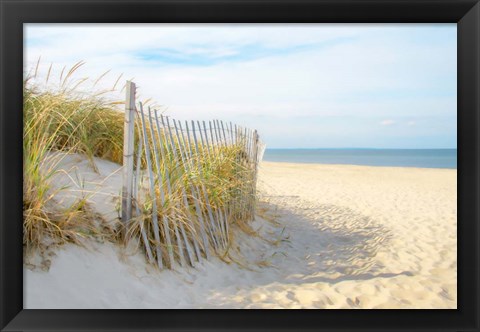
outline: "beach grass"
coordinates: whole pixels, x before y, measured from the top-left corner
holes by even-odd
[[[127,234],[127,238],[141,238],[142,227],[147,235],[149,245],[153,248],[160,242],[160,254],[152,250],[149,258],[153,261],[161,259],[161,265],[172,267],[174,262],[182,261],[181,251],[186,256],[194,250],[185,246],[198,247],[198,252],[208,256],[209,247],[216,249],[215,253],[222,259],[227,259],[230,240],[233,235],[226,227],[211,228],[207,236],[207,244],[202,238],[201,229],[207,227],[210,216],[214,216],[216,224],[221,219],[228,219],[229,224],[235,224],[244,229],[250,218],[242,212],[245,206],[231,202],[238,202],[240,197],[247,198],[253,180],[252,169],[238,161],[243,152],[243,145],[217,146],[215,153],[208,152],[208,147],[204,145],[195,146],[180,135],[171,140],[166,133],[151,126],[146,126],[146,135],[149,147],[154,145],[152,137],[156,138],[157,157],[151,157],[151,175],[153,173],[154,191],[148,191],[149,184],[147,159],[143,152],[135,155],[139,168],[145,170],[140,175],[137,186],[145,193],[142,200],[134,202],[137,209]],[[159,238],[156,237],[156,227],[159,227]],[[221,249],[218,243],[223,241],[225,246]],[[186,235],[178,241],[180,232]],[[155,208],[157,212],[155,217],[152,212]],[[165,215],[168,220],[162,220]],[[189,258],[191,264],[194,261]]]
[[[75,74],[84,63],[79,62],[66,71],[65,67],[56,78],[59,83],[53,87],[48,83],[55,79],[51,66],[44,81],[37,80],[38,63],[33,73],[25,77],[23,91],[24,102],[23,109],[24,130],[23,137],[23,179],[24,192],[23,196],[24,234],[23,243],[26,253],[36,250],[46,243],[63,244],[68,242],[79,243],[82,237],[99,236],[113,240],[118,231],[99,226],[98,218],[88,204],[88,194],[66,205],[58,204],[57,195],[72,188],[54,186],[55,176],[61,171],[59,165],[64,155],[76,153],[84,156],[96,170],[95,157],[122,164],[123,156],[124,102],[110,98],[109,92],[115,91],[118,81],[111,90],[84,90],[83,85],[88,79],[77,79]],[[249,184],[253,181],[252,168],[242,161],[243,147],[239,145],[217,147],[216,154],[208,153],[208,147],[199,143],[195,149],[191,143],[176,137],[170,146],[163,146],[165,154],[159,163],[152,163],[157,185],[154,194],[144,193],[135,203],[141,213],[133,218],[126,233],[129,237],[142,241],[141,227],[147,230],[147,241],[153,246],[160,246],[164,258],[172,251],[176,260],[181,256],[180,248],[167,243],[166,237],[174,237],[179,226],[187,229],[188,242],[199,244],[203,251],[207,251],[198,231],[194,200],[200,203],[201,214],[206,216],[210,212],[228,211],[231,223],[243,224],[249,221],[240,204],[231,204],[236,198],[251,195]],[[154,206],[159,217],[168,216],[170,222],[168,228],[160,230],[160,238],[155,238],[152,217]],[[142,153],[139,157],[139,172],[143,178],[138,180],[141,191],[147,164],[146,156]],[[147,125],[149,141],[167,135]],[[140,127],[137,122],[135,146],[137,146],[140,135]],[[181,159],[181,149],[189,152],[189,158]],[[168,192],[160,192],[160,188],[169,188]],[[211,243],[215,234],[208,234]],[[165,265],[173,265],[166,258]],[[102,77],[94,81],[94,87]],[[115,226],[121,228],[122,222]],[[225,234],[227,239],[232,234]]]

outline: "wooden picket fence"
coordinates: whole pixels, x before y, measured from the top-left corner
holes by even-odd
[[[228,252],[231,241],[231,225],[236,222],[247,222],[253,220],[255,216],[257,175],[259,162],[262,158],[265,146],[260,140],[257,131],[217,120],[205,121],[178,121],[162,115],[158,112],[135,102],[135,83],[128,81],[126,90],[127,96],[125,114],[123,183],[122,192],[122,220],[125,226],[125,237],[136,233],[143,244],[146,256],[151,263],[157,264],[158,268],[193,265],[204,258],[209,259],[212,253],[223,256]],[[218,176],[211,176],[214,171],[218,173],[225,172],[225,180]],[[216,180],[231,186],[223,188],[219,184],[211,185]]]

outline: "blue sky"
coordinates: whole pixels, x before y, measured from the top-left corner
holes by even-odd
[[[121,73],[121,81],[132,78],[138,84],[140,99],[152,98],[168,115],[180,119],[221,119],[257,129],[269,148],[334,148],[357,147],[390,148],[456,148],[456,109],[456,24],[267,24],[152,24],[146,25],[26,24],[25,29],[25,69],[31,70],[41,55],[41,72],[46,73],[53,62],[53,72],[59,75],[63,66],[70,66],[81,59],[87,63],[77,72],[78,80],[85,76],[95,78],[110,70],[95,88],[111,87]]]

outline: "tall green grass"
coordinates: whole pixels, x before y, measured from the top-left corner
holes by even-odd
[[[71,153],[81,153],[91,160],[94,168],[93,157],[96,156],[119,162],[121,158],[123,128],[121,114],[114,110],[114,103],[104,101],[98,96],[87,96],[74,90],[80,86],[78,82],[72,87],[70,79],[81,63],[73,66],[65,77],[59,76],[63,83],[55,89],[48,89],[48,81],[51,77],[51,69],[44,81],[33,83],[36,78],[36,74],[25,77],[23,88],[23,232],[24,253],[28,254],[47,243],[62,244],[69,242],[79,243],[81,237],[102,232],[97,229],[95,215],[88,205],[86,198],[78,199],[67,206],[61,206],[57,199],[59,193],[71,189],[67,187],[55,187],[52,182],[61,171],[60,164],[65,155]]]
[[[58,193],[69,188],[57,188],[52,185],[52,180],[58,172],[62,156],[72,153],[82,154],[91,161],[91,165],[95,169],[94,156],[121,164],[123,156],[123,136],[124,124],[123,101],[108,100],[108,92],[92,89],[86,93],[82,86],[87,79],[74,80],[74,76],[83,63],[77,63],[67,71],[62,70],[58,78],[60,84],[55,88],[49,87],[48,82],[54,78],[50,67],[45,81],[36,81],[38,65],[35,74],[25,77],[23,91],[23,111],[24,129],[23,140],[24,178],[23,215],[24,236],[23,242],[26,253],[39,248],[45,241],[60,244],[71,242],[79,243],[81,238],[93,234],[114,240],[117,233],[98,226],[95,215],[88,205],[86,198],[79,199],[69,206],[59,206],[55,200]],[[146,192],[135,204],[141,212],[130,222],[127,236],[142,241],[141,228],[146,230],[148,243],[154,246],[158,244],[153,232],[152,211],[155,201],[159,218],[165,215],[171,220],[170,229],[161,229],[160,244],[163,257],[167,257],[172,249],[177,260],[180,254],[178,247],[168,247],[165,241],[168,232],[171,238],[175,238],[175,227],[184,226],[190,241],[202,243],[195,223],[199,221],[191,218],[196,214],[194,200],[200,201],[201,212],[207,215],[207,204],[215,211],[228,209],[231,222],[247,228],[247,218],[243,213],[241,204],[231,204],[237,198],[252,194],[249,190],[253,178],[251,167],[242,161],[243,147],[234,145],[220,148],[215,155],[208,154],[206,147],[199,144],[197,151],[191,146],[192,154],[186,167],[180,157],[180,142],[177,137],[174,144],[158,165],[153,163],[157,186],[153,197]],[[209,201],[188,189],[192,186],[205,189]],[[146,172],[146,156],[142,153],[140,160],[141,174]],[[157,137],[165,135],[147,126],[150,144],[152,132]],[[164,200],[162,204],[160,189],[169,186],[171,192],[164,192]],[[137,124],[135,147],[141,135]],[[186,187],[187,204],[182,194]],[[171,263],[164,259],[167,266]]]

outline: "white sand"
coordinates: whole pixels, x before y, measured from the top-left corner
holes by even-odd
[[[40,308],[456,308],[457,297],[456,236],[456,170],[274,163],[263,162],[258,186],[262,194],[256,221],[252,225],[262,237],[250,237],[238,231],[235,246],[243,255],[242,261],[252,269],[243,268],[235,264],[226,264],[217,259],[202,262],[197,268],[180,269],[176,271],[159,271],[147,265],[142,255],[130,248],[126,250],[111,244],[86,241],[85,248],[73,245],[64,246],[52,257],[49,271],[24,268],[24,307],[29,309]],[[79,156],[68,156],[63,167],[73,175],[77,166],[78,177],[86,180],[84,186],[86,190],[102,190],[103,194],[94,195],[91,200],[97,210],[112,222],[118,215],[116,197],[121,189],[121,173],[115,164],[96,159],[100,174],[96,174]],[[58,183],[70,181],[65,177]]]

